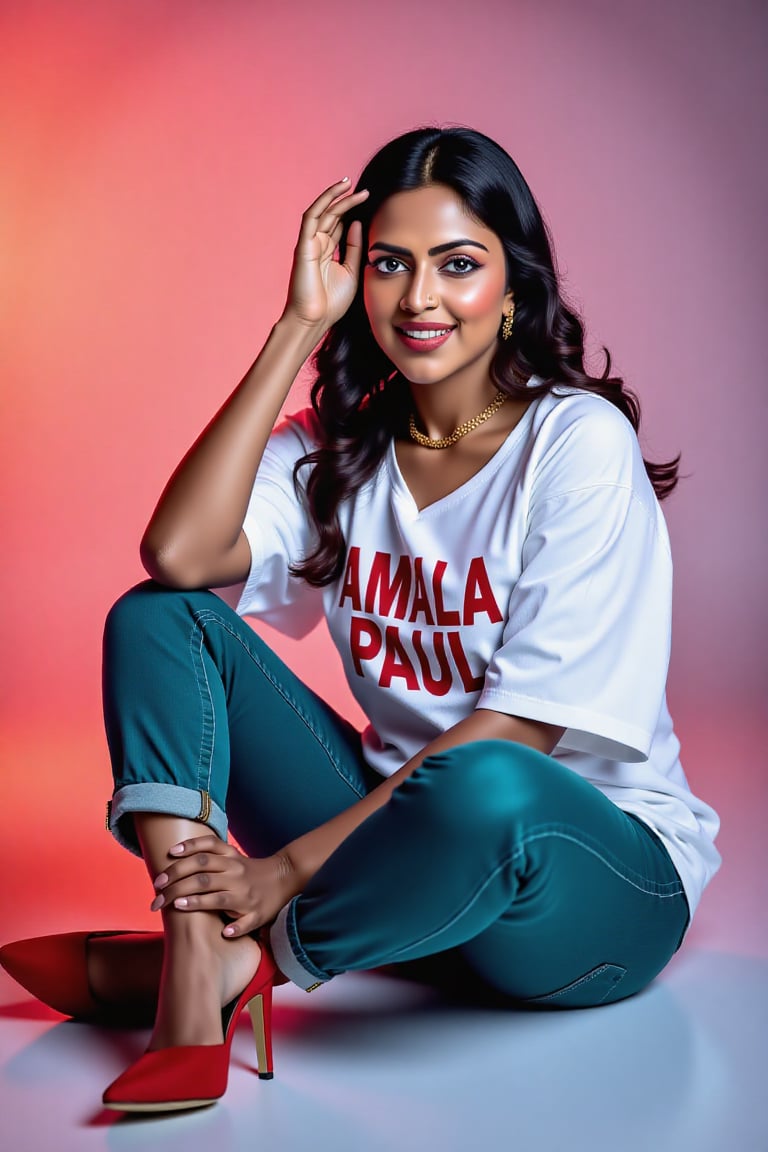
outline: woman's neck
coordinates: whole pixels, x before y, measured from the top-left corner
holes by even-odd
[[[431,383],[409,383],[410,393],[417,425],[431,438],[436,439],[450,435],[457,427],[476,416],[486,408],[497,396],[498,390],[486,372],[480,379],[468,380],[466,372],[451,378]]]

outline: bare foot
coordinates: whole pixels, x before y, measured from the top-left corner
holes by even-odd
[[[221,1008],[238,996],[252,978],[259,964],[261,948],[250,935],[227,941],[221,935],[221,921],[218,916],[204,912],[183,913],[170,909],[164,916],[165,945],[157,1015],[149,1050],[180,1045],[212,1045],[224,1042]]]

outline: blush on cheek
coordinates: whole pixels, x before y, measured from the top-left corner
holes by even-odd
[[[503,307],[504,285],[496,282],[490,278],[486,279],[479,278],[462,286],[462,291],[455,296],[457,311],[459,307],[466,318],[472,318],[479,317],[491,312],[500,314]]]

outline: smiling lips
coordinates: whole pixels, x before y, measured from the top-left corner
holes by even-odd
[[[456,326],[442,326],[432,323],[409,322],[407,325],[395,326],[395,330],[403,344],[410,350],[418,352],[429,352],[438,348],[444,344]]]

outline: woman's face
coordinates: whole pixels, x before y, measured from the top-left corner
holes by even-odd
[[[432,384],[459,375],[486,385],[503,315],[513,299],[508,291],[504,251],[497,235],[469,215],[460,198],[445,185],[433,185],[393,195],[382,205],[371,222],[364,279],[365,307],[375,340],[402,375],[412,383]]]

